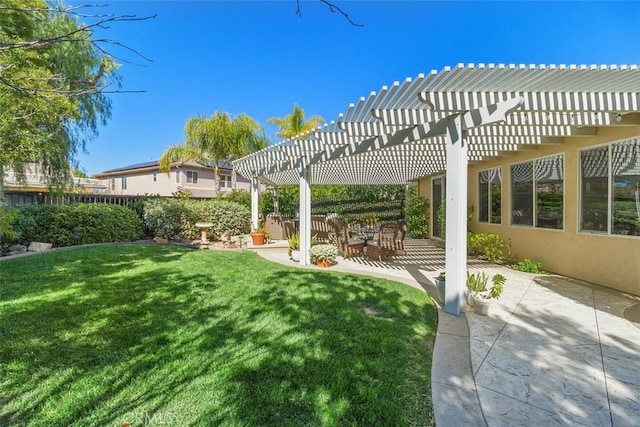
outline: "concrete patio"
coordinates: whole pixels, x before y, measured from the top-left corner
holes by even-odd
[[[468,269],[482,269],[490,274],[500,272],[508,278],[503,296],[493,304],[489,317],[476,315],[471,307],[462,316],[453,316],[439,309],[439,320],[432,367],[432,394],[436,424],[440,426],[585,425],[610,426],[640,426],[640,301],[639,297],[556,275],[537,275],[521,272],[469,258]],[[388,262],[379,262],[360,257],[340,260],[331,270],[377,276],[397,280],[427,292],[437,302],[433,278],[444,268],[444,250],[431,241],[407,239],[406,254],[397,256]],[[262,257],[292,266],[298,265],[287,258],[286,248],[274,248],[257,251]]]

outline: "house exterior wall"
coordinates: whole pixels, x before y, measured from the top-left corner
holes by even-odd
[[[523,151],[470,166],[468,176],[468,206],[474,206],[474,211],[469,225],[471,231],[498,234],[510,245],[512,252],[522,259],[526,258],[542,263],[544,269],[549,271],[638,295],[640,295],[640,236],[612,235],[580,231],[580,149],[640,136],[640,126],[598,128],[595,136],[565,138],[562,144],[540,146],[533,150]],[[562,230],[538,228],[529,226],[511,225],[511,181],[510,166],[517,163],[541,158],[555,154],[564,154],[564,186],[563,190],[564,212],[564,225]],[[501,201],[501,224],[491,224],[479,221],[479,171],[502,166]],[[420,194],[431,200],[431,176],[420,181]],[[432,211],[432,225],[435,220],[435,212]]]
[[[141,195],[150,194],[170,197],[174,193],[181,190],[190,191],[194,197],[215,197],[217,193],[215,189],[215,175],[213,169],[187,165],[183,165],[180,169],[172,168],[170,173],[160,172],[156,169],[136,170],[130,170],[98,175],[107,187],[106,193],[120,195]],[[250,185],[249,181],[239,175],[236,175],[236,189],[249,191]],[[231,183],[222,178],[220,192],[228,192],[232,190]],[[197,172],[197,182],[188,182],[189,172]],[[224,169],[219,171],[222,177],[231,176],[231,171]],[[127,184],[125,189],[122,184],[122,177],[126,177]],[[179,173],[179,183],[176,179],[176,173]]]

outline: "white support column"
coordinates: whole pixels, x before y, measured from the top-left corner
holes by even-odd
[[[277,186],[273,188],[273,212],[275,213],[279,213],[279,189]]]
[[[310,257],[309,252],[311,244],[311,193],[309,175],[309,169],[306,161],[302,160],[300,168],[299,199],[299,222],[300,244],[300,265],[310,265]]]
[[[468,162],[467,152],[468,148],[463,134],[461,114],[451,118],[447,128],[446,169],[446,252],[445,312],[457,315],[466,310],[466,302],[464,296],[464,290],[466,286],[467,246],[466,236],[467,232],[467,184]]]
[[[251,180],[251,224],[252,228],[257,228],[259,219],[259,182],[257,177],[252,177]]]

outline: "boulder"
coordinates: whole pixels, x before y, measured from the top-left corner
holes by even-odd
[[[161,243],[165,244],[168,243],[168,239],[163,238],[159,237],[154,237],[153,241],[156,243]]]
[[[17,244],[13,245],[8,248],[8,254],[11,255],[17,255],[23,253],[27,251],[27,247],[23,245]]]
[[[48,243],[38,242],[31,242],[27,250],[30,252],[40,252],[48,250],[52,248],[52,244]]]

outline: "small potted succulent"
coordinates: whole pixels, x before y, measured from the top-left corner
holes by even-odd
[[[288,243],[288,255],[293,261],[298,262],[300,261],[300,237],[299,232],[295,232],[290,235],[287,239]],[[316,245],[316,234],[311,237],[311,246]]]
[[[310,251],[310,255],[311,261],[315,263],[319,266],[327,267],[334,263],[338,254],[338,251],[336,246],[328,244],[320,244],[311,247]]]
[[[483,272],[471,274],[467,272],[467,280],[466,282],[468,291],[473,301],[475,314],[487,315],[489,311],[490,306],[493,299],[498,299],[501,295],[507,278],[501,274],[496,274],[491,278],[492,284],[491,288],[487,288],[489,277]]]

